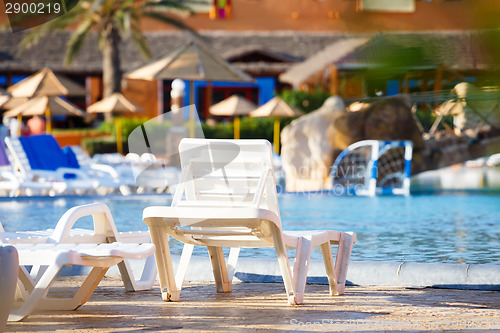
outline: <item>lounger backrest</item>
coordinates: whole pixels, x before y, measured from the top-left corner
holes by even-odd
[[[5,147],[3,143],[4,142],[0,142],[0,168],[6,166],[10,166],[10,164]]]
[[[23,175],[29,174],[31,171],[30,163],[21,143],[18,138],[12,137],[6,137],[5,142],[13,160],[11,161],[15,169],[19,170]]]
[[[176,191],[172,205],[177,206],[254,207],[270,210],[279,216],[279,212],[272,160],[271,145],[267,140],[216,140],[194,139],[182,139],[179,148],[182,172],[181,181]]]
[[[72,151],[64,152],[59,145],[53,136],[49,135],[34,135],[36,136],[24,137],[20,137],[19,139],[29,161],[31,169],[42,170],[49,170],[54,171],[61,167],[70,168],[80,168],[74,154]]]

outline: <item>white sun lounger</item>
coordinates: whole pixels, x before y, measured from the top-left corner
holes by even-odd
[[[113,179],[115,179],[120,191],[124,195],[129,195],[132,191],[131,189],[136,187],[136,183],[130,168],[132,167],[128,166],[130,173],[123,172],[127,170],[127,166],[123,166],[112,165],[109,163],[96,162],[87,154],[83,150],[80,146],[70,146],[69,149],[71,149],[75,155],[81,168],[85,170],[93,170],[97,172],[105,172],[113,176]]]
[[[0,196],[8,196],[13,197],[21,195],[54,195],[65,191],[66,187],[66,184],[62,182],[57,182],[45,181],[41,179],[37,181],[29,176],[31,175],[16,172],[10,163],[3,142],[0,142]]]
[[[4,331],[12,304],[14,299],[18,274],[18,257],[17,250],[11,246],[0,246],[0,318],[0,332],[4,332]]]
[[[100,184],[97,180],[89,178],[86,173],[78,169],[58,168],[56,171],[32,169],[30,163],[21,143],[18,138],[8,137],[5,140],[6,145],[13,159],[13,165],[19,172],[22,176],[31,179],[36,179],[43,182],[52,182],[63,183],[65,184],[64,193],[70,192],[71,193],[82,194],[93,193]],[[66,174],[74,176],[72,178],[68,178]]]
[[[29,243],[34,244],[55,243],[59,242],[70,243],[92,243],[99,244],[117,241],[123,243],[150,243],[151,239],[148,231],[118,232],[111,213],[107,205],[100,203],[94,203],[75,207],[67,211],[60,219],[55,229],[28,231],[6,232],[0,222],[0,233],[9,244],[22,244]],[[146,260],[140,280],[133,279],[132,270],[127,260],[126,260],[118,266],[120,270],[126,291],[135,291],[151,289],[155,281],[157,273],[155,262],[154,255],[150,255]],[[85,216],[92,216],[94,226],[93,230],[72,227],[78,220]],[[35,270],[32,270],[32,276],[35,276]]]
[[[69,310],[76,309],[87,301],[110,266],[118,265],[125,286],[128,291],[150,289],[156,277],[153,255],[155,246],[149,242],[142,242],[138,240],[132,242],[117,231],[108,207],[103,204],[91,204],[72,208],[67,211],[60,220],[50,236],[46,236],[46,232],[7,233],[0,229],[0,242],[15,246],[19,253],[19,278],[21,283],[20,292],[24,300],[23,306],[12,311],[9,317],[9,321],[17,321],[23,319],[35,308]],[[47,297],[47,293],[56,275],[64,265],[78,265],[94,267],[91,272],[73,298],[67,299],[52,299]],[[147,258],[141,280],[135,280],[129,264],[125,259],[141,259]],[[91,232],[79,229],[72,233],[72,228],[76,221],[85,216],[93,216],[94,230]],[[25,266],[33,266],[32,270],[28,273]]]
[[[240,248],[275,247],[287,294],[289,304],[302,304],[312,247],[320,246],[322,251],[329,283],[331,296],[343,294],[351,250],[356,238],[354,233],[334,231],[308,231],[284,232],[282,228],[274,177],[270,142],[263,140],[217,140],[183,139],[179,147],[182,171],[181,181],[177,187],[171,207],[147,207],[143,213],[143,219],[150,229],[152,239],[156,247],[156,257],[163,300],[179,301],[182,285],[194,245],[207,246],[213,269],[218,292],[230,292],[232,277],[234,273]],[[174,275],[167,234],[185,243],[177,274]],[[296,247],[296,256],[292,275],[287,256],[286,247]],[[222,247],[231,247],[227,266],[226,267]],[[330,244],[338,244],[337,256],[334,264]]]

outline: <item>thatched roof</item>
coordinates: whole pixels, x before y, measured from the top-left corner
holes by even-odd
[[[286,72],[280,75],[280,80],[294,85],[297,85],[307,80],[312,75],[322,70],[330,64],[336,64],[341,59],[355,51],[359,47],[363,45],[369,41],[369,38],[365,37],[354,38],[347,38],[334,42],[324,49],[307,59],[307,60],[296,65]]]
[[[102,57],[98,47],[96,34],[91,35],[72,63],[66,66],[64,62],[65,47],[72,33],[67,31],[53,33],[44,39],[37,45],[17,56],[17,47],[26,32],[13,33],[4,31],[0,33],[0,72],[18,72],[33,73],[45,67],[49,67],[59,73],[75,74],[79,73],[98,74],[102,72]],[[241,53],[249,44],[274,55],[278,55],[291,61],[301,61],[312,55],[337,39],[346,35],[322,33],[271,32],[202,32],[203,43],[212,51],[220,55]],[[169,52],[187,43],[191,37],[185,33],[172,31],[146,33],[146,38],[152,51],[153,59],[157,59]],[[120,44],[121,69],[126,72],[144,65],[147,61],[140,54],[137,48],[130,41],[126,40]],[[260,70],[286,70],[293,62],[288,63],[270,62],[266,61],[262,63],[243,62],[240,68],[244,69],[254,68]]]
[[[323,71],[329,66],[333,65],[339,70],[364,70],[376,68],[384,68],[403,71],[436,68],[440,66],[457,71],[473,71],[497,68],[500,62],[500,50],[495,49],[500,41],[500,31],[446,31],[444,32],[391,33],[378,34],[368,37],[353,36],[334,42],[324,49],[301,63],[293,66],[286,72],[280,75],[280,80],[296,85],[302,83],[312,76]]]
[[[200,33],[204,38],[203,43],[213,52],[233,61],[235,65],[241,69],[254,73],[266,72],[279,73],[288,70],[295,64],[314,56],[320,57],[323,64],[326,59],[320,52],[332,45],[344,45],[340,54],[332,47],[331,57],[339,69],[346,70],[358,68],[367,68],[388,56],[400,62],[410,61],[410,65],[441,65],[458,70],[486,70],[498,62],[497,55],[490,52],[495,51],[500,39],[498,31],[463,31],[392,33],[363,35],[320,32],[273,31],[269,32],[240,32],[214,31]],[[16,56],[17,46],[26,32],[11,33],[0,31],[0,72],[25,73],[30,74],[47,66],[59,73],[100,75],[102,68],[102,60],[95,34],[88,39],[73,63],[68,66],[64,65],[65,48],[72,32],[55,32],[27,51],[20,56]],[[145,33],[155,59],[185,44],[191,38],[185,33],[173,31]],[[121,68],[125,73],[146,63],[135,46],[129,40],[120,44]],[[365,38],[371,39],[360,47],[349,48]],[[423,59],[423,63],[415,63],[416,58]]]
[[[252,82],[253,80],[250,76],[240,70],[223,59],[215,53],[210,51],[201,44],[191,40],[190,42],[180,47],[169,53],[160,59],[145,65],[126,74],[127,78],[148,80],[163,79],[171,79],[180,78],[188,80],[230,81],[237,82]]]

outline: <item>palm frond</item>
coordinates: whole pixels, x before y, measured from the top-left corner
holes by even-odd
[[[152,54],[147,41],[144,36],[142,32],[138,29],[132,29],[131,34],[131,38],[134,43],[138,48],[141,53],[142,56],[147,60],[151,59]]]
[[[72,35],[68,42],[67,47],[65,58],[65,63],[70,64],[74,59],[76,55],[80,50],[89,34],[92,24],[91,20],[84,21]]]
[[[122,31],[125,36],[126,36],[130,35],[131,27],[131,13],[128,11],[120,11],[115,14],[115,21],[117,25]]]
[[[190,15],[194,14],[194,11],[190,5],[198,4],[202,4],[202,2],[194,1],[181,1],[163,0],[158,1],[149,1],[144,3],[141,7],[147,10],[165,12],[175,13],[181,15]]]
[[[75,18],[78,14],[78,9],[75,8],[75,12],[71,11],[66,14],[59,17],[35,28],[31,29],[29,33],[22,39],[18,46],[18,49],[15,56],[18,56],[28,49],[32,47],[41,41],[41,40],[52,32],[58,30],[63,30],[67,27],[75,22]]]

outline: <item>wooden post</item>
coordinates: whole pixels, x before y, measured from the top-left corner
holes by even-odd
[[[21,136],[22,122],[22,116],[20,113],[17,117],[18,125],[17,132],[17,136],[19,137]]]
[[[164,83],[162,79],[159,79],[157,83],[157,109],[158,107],[157,114],[159,116],[163,114],[164,103],[163,105],[164,93]]]
[[[443,68],[444,67],[440,66],[436,69],[436,73],[434,85],[434,91],[438,91],[442,89],[442,84],[441,84],[443,77]]]
[[[46,133],[49,134],[51,133],[51,120],[50,109],[48,105],[45,111],[46,125]]]
[[[189,133],[191,138],[195,138],[195,131],[194,116],[195,108],[194,103],[195,105],[194,93],[195,89],[194,88],[194,80],[190,80],[190,96],[189,115]]]
[[[205,100],[205,107],[203,111],[203,116],[205,119],[205,120],[210,117],[209,109],[212,104],[212,91],[213,91],[212,87],[212,83],[211,81],[207,81],[207,84],[205,92],[206,93]]]
[[[240,139],[240,117],[235,115],[233,124],[234,128],[234,139]]]
[[[405,73],[403,80],[403,83],[402,92],[406,94],[409,93],[409,77],[408,73]]]
[[[115,120],[116,122],[116,134],[117,146],[117,150],[119,154],[123,154],[123,147],[122,136],[121,119],[118,117],[117,116]]]
[[[274,152],[277,154],[279,154],[280,144],[279,142],[280,138],[280,118],[278,117],[276,117],[274,121],[274,140],[273,138]]]
[[[338,95],[338,73],[337,68],[333,65],[331,66],[330,67],[330,75],[329,90],[331,95]]]

